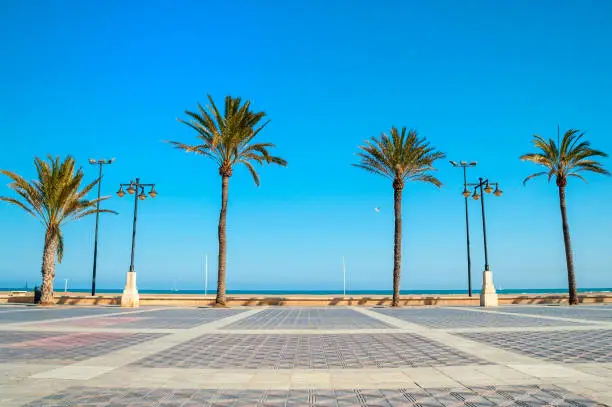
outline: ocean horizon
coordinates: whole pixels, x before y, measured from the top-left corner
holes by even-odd
[[[257,295],[343,295],[343,290],[269,290],[253,289],[251,290],[226,290],[227,295],[238,295],[242,294]],[[497,289],[498,294],[567,294],[567,288],[550,288],[518,289],[514,288],[512,289]],[[468,290],[464,289],[462,290],[400,290],[401,295],[427,295],[460,294],[468,294]],[[139,289],[140,294],[205,294],[205,290],[188,290],[178,289],[174,290],[146,289]],[[357,295],[392,295],[392,290],[346,290],[346,296]],[[62,287],[54,289],[56,293],[60,294],[64,292],[73,293],[91,292],[91,288],[71,288],[66,291]],[[612,288],[579,288],[578,292],[582,293],[597,292],[612,292]],[[96,294],[118,294],[122,293],[123,289],[97,289]],[[0,291],[23,291],[24,287],[0,288]],[[207,290],[208,295],[216,294],[216,290]],[[473,290],[473,294],[480,294],[480,290]],[[32,291],[34,287],[29,287],[28,290]]]

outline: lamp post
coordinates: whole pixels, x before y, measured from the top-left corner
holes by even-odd
[[[486,228],[486,223],[484,197],[492,192],[497,197],[501,196],[503,192],[499,187],[499,183],[492,183],[487,179],[479,178],[479,183],[467,184],[467,186],[474,187],[473,199],[481,201],[482,220],[483,228],[484,251],[485,257],[485,268],[483,274],[483,284],[480,299],[480,306],[498,306],[498,297],[493,282],[492,272],[489,267]],[[495,190],[491,187],[495,185]],[[480,190],[480,194],[478,194],[478,189]]]
[[[96,279],[97,261],[98,234],[99,216],[100,203],[101,191],[101,186],[103,174],[103,165],[110,164],[116,159],[114,158],[108,160],[102,159],[97,160],[90,158],[88,162],[92,165],[99,165],[99,173],[98,192],[97,197],[98,199],[96,207],[97,211],[96,216],[95,230],[94,247],[93,271],[92,274],[92,284],[91,295],[94,296],[95,294]]]
[[[136,273],[134,269],[134,262],[135,246],[137,222],[138,202],[140,200],[144,200],[148,197],[144,192],[145,187],[151,187],[149,194],[150,198],[154,198],[158,195],[155,189],[155,184],[146,184],[140,183],[140,179],[136,177],[135,181],[131,181],[127,184],[120,184],[120,188],[116,194],[120,197],[125,196],[125,192],[122,187],[126,187],[127,192],[134,195],[134,206],[133,227],[131,253],[131,259],[130,268],[127,274],[127,279],[121,300],[121,307],[139,307],[139,297],[136,285]]]
[[[465,209],[466,231],[467,253],[467,260],[468,282],[468,293],[469,297],[472,297],[471,270],[470,238],[469,227],[468,202],[468,197],[471,195],[467,188],[467,184],[466,169],[469,167],[474,167],[478,164],[475,161],[471,162],[462,161],[458,163],[454,161],[450,161],[452,166],[458,168],[463,168],[464,182],[464,188],[463,195],[465,199]]]

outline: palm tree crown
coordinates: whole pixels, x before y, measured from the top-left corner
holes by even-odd
[[[575,177],[587,181],[580,173],[587,172],[591,172],[608,175],[609,173],[599,161],[595,160],[596,157],[607,157],[606,153],[591,148],[589,142],[582,140],[584,134],[575,129],[570,129],[564,135],[559,147],[552,139],[546,140],[542,137],[534,134],[533,143],[540,151],[536,153],[523,154],[520,158],[524,161],[529,161],[547,168],[547,171],[535,173],[526,178],[524,184],[531,179],[543,175],[547,175],[549,183],[554,176],[558,187],[566,187],[568,178]]]
[[[251,162],[280,164],[284,167],[287,163],[284,159],[270,155],[268,149],[276,146],[271,143],[253,143],[254,138],[270,121],[261,122],[265,116],[265,112],[251,112],[249,100],[241,104],[241,98],[226,97],[224,114],[222,115],[209,94],[210,107],[206,108],[199,104],[197,112],[185,111],[192,119],[188,121],[177,119],[195,130],[202,144],[191,145],[173,141],[168,142],[177,148],[203,155],[211,159],[217,163],[220,175],[230,177],[232,173],[233,166],[237,164],[244,164],[249,170],[256,185],[260,184],[259,177]]]
[[[57,249],[58,263],[62,261],[64,248],[61,228],[66,222],[79,219],[83,217],[97,212],[96,207],[98,199],[88,200],[85,197],[99,181],[98,179],[80,189],[84,174],[80,167],[75,173],[75,159],[69,156],[62,162],[59,157],[54,158],[48,155],[48,162],[36,157],[35,162],[38,179],[29,182],[21,176],[13,172],[4,170],[0,172],[13,180],[8,186],[19,195],[20,199],[1,196],[0,200],[8,202],[21,208],[33,216],[38,218],[46,228],[46,239],[57,239]],[[116,213],[117,212],[102,209],[98,212]],[[100,201],[109,197],[101,197]]]
[[[380,138],[372,137],[365,145],[360,147],[361,151],[356,154],[361,158],[361,162],[353,165],[375,174],[381,175],[393,181],[395,186],[403,188],[405,181],[420,181],[430,183],[440,187],[442,183],[435,177],[427,172],[435,171],[433,164],[436,160],[444,158],[445,154],[435,150],[425,138],[419,138],[415,130],[408,130],[404,127],[399,131],[396,127],[392,127],[389,135],[383,133]]]

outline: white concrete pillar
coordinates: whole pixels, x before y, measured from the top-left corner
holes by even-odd
[[[482,290],[480,296],[480,306],[487,307],[491,307],[498,306],[498,296],[494,287],[492,271],[490,270],[485,270],[483,273],[483,279]]]
[[[139,296],[136,284],[136,271],[128,271],[127,274],[126,284],[121,298],[121,307],[125,307],[132,308],[139,307]]]

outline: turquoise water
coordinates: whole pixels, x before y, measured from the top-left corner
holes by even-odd
[[[228,290],[227,294],[239,295],[244,294],[277,295],[343,295],[342,290]],[[563,294],[567,293],[567,288],[555,288],[551,289],[497,289],[498,294],[553,294],[558,293]],[[422,295],[457,294],[467,294],[468,290],[402,290],[400,294],[405,295],[413,294]],[[138,289],[141,294],[204,294],[204,290],[156,290]],[[393,290],[349,290],[346,295],[391,295]],[[591,292],[612,292],[612,288],[582,288],[577,290],[582,293]],[[117,293],[121,293],[122,289],[97,289],[96,294]],[[68,292],[89,292],[90,288],[68,289]],[[19,290],[23,290],[23,287],[19,288],[0,288],[0,291]],[[56,292],[64,292],[63,287],[57,287]],[[216,290],[208,290],[208,294],[215,294]],[[473,290],[473,293],[479,294],[480,290]]]

